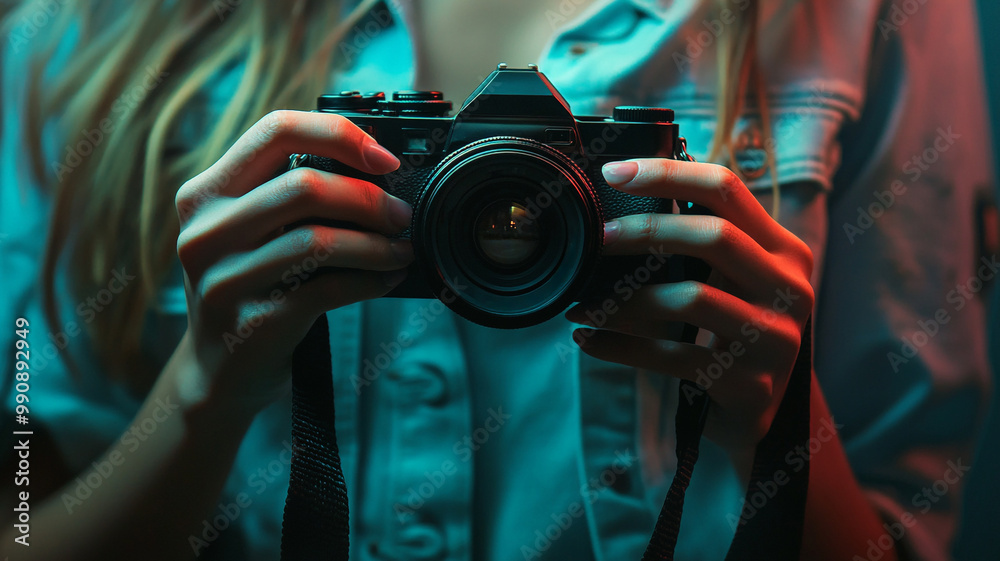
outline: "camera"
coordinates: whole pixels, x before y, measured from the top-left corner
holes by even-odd
[[[369,181],[409,203],[414,209],[411,227],[399,236],[412,240],[415,257],[405,280],[388,297],[438,298],[462,317],[482,325],[499,328],[525,327],[543,322],[577,301],[585,302],[630,290],[637,278],[642,283],[677,281],[682,270],[658,254],[602,258],[604,222],[626,215],[675,212],[674,200],[629,195],[608,186],[601,173],[603,163],[641,157],[688,159],[670,108],[615,106],[612,116],[574,116],[567,102],[537,67],[510,68],[500,63],[451,117],[452,103],[437,91],[396,91],[388,100],[383,92],[345,91],[318,97],[317,111],[343,114],[401,160],[400,169],[383,176],[368,175],[329,159],[307,154],[293,155],[289,168],[307,166]]]

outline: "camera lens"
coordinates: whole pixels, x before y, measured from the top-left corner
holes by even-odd
[[[538,223],[531,218],[528,209],[514,201],[506,200],[494,203],[483,210],[475,224],[475,238],[479,251],[490,262],[500,267],[510,268],[523,266],[537,253],[541,244]]]
[[[414,209],[412,240],[419,261],[426,266],[428,284],[437,297],[460,315],[484,326],[507,328],[526,327],[550,319],[568,306],[594,275],[603,236],[603,221],[598,199],[589,180],[569,157],[538,141],[514,137],[491,137],[465,145],[448,156],[432,171]]]

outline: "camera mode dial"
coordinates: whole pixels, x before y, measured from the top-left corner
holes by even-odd
[[[436,91],[426,91],[404,90],[393,92],[391,101],[384,101],[379,104],[380,109],[387,114],[405,116],[436,117],[446,116],[452,109],[452,102],[444,100],[442,92]]]
[[[613,120],[621,122],[650,123],[671,123],[674,118],[674,111],[666,108],[652,107],[628,106],[618,106],[613,109]]]
[[[362,95],[359,91],[343,91],[337,94],[329,94],[320,96],[317,101],[317,106],[320,111],[343,111],[366,112],[374,110],[380,101],[384,101],[386,95],[382,92],[369,92]]]

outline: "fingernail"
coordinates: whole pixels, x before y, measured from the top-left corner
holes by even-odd
[[[412,208],[404,201],[390,195],[387,199],[387,210],[390,221],[400,230],[403,230],[410,226],[412,217]]]
[[[369,137],[364,142],[362,152],[366,165],[372,170],[379,172],[386,173],[393,171],[399,167],[400,163],[397,157],[376,142],[373,138]]]
[[[386,285],[391,288],[395,287],[404,281],[409,270],[404,268],[397,270],[383,273],[383,280]]]
[[[411,242],[404,240],[394,240],[390,242],[390,247],[393,254],[397,261],[404,264],[408,264],[413,261],[414,256]]]
[[[638,162],[613,162],[603,165],[602,172],[607,182],[611,184],[623,184],[629,182],[634,179],[638,172]]]
[[[619,220],[614,220],[605,224],[604,231],[604,245],[607,246],[614,244],[619,239],[621,231],[621,224]]]

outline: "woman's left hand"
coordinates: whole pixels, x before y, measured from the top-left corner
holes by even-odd
[[[610,185],[626,193],[688,201],[707,208],[715,215],[650,214],[627,216],[608,223],[605,228],[605,255],[686,254],[705,261],[713,271],[707,283],[693,281],[645,286],[616,301],[611,314],[587,314],[595,303],[583,303],[566,312],[569,320],[593,327],[579,330],[573,336],[584,352],[597,358],[694,381],[707,388],[711,404],[704,435],[727,450],[739,470],[748,469],[757,444],[769,429],[783,395],[800,346],[804,324],[813,309],[814,295],[810,282],[813,264],[812,253],[805,243],[775,222],[735,173],[719,165],[664,159],[639,159],[605,165],[604,174]],[[714,336],[704,345],[675,342],[676,322],[697,325]],[[600,325],[595,325],[592,317],[605,318]]]

